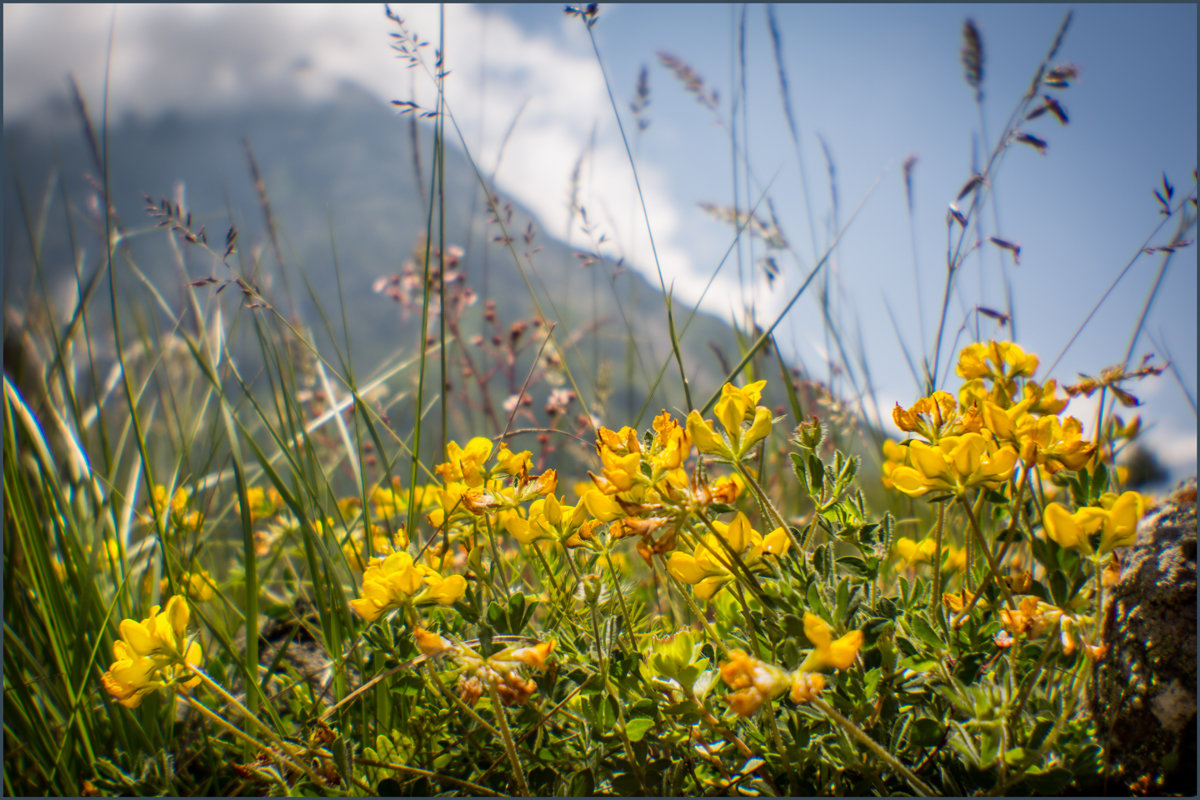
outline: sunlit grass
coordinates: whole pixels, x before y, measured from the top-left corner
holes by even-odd
[[[434,126],[424,234],[404,269],[375,288],[419,321],[415,340],[382,364],[356,364],[338,253],[336,299],[305,286],[320,323],[298,319],[290,296],[263,280],[267,255],[283,265],[270,196],[246,147],[270,241],[247,252],[233,224],[220,236],[195,228],[188,212],[166,199],[147,208],[176,252],[204,255],[215,274],[169,290],[144,279],[113,210],[105,211],[106,263],[80,290],[65,327],[43,294],[6,341],[4,419],[5,588],[5,789],[12,794],[142,794],[853,795],[1089,792],[1123,776],[1089,707],[1093,666],[1107,655],[1100,615],[1107,585],[1147,506],[1116,462],[1139,425],[1112,412],[1166,365],[1117,366],[1067,386],[1010,339],[1018,310],[980,308],[956,331],[946,323],[955,281],[983,235],[980,221],[1005,152],[1041,141],[1027,130],[1071,77],[1055,60],[1069,16],[979,174],[968,176],[948,215],[944,302],[929,319],[930,342],[902,342],[916,381],[911,401],[892,415],[905,441],[886,441],[861,338],[831,298],[828,266],[868,193],[822,244],[813,231],[810,271],[773,319],[735,318],[736,354],[713,353],[712,385],[696,380],[684,355],[696,309],[683,309],[659,271],[664,339],[647,347],[636,319],[613,321],[642,394],[622,421],[609,367],[595,363],[538,279],[536,251],[472,162],[492,219],[493,245],[516,265],[531,307],[527,319],[501,320],[493,304],[478,305],[462,250],[446,237],[445,151],[459,136],[438,61],[391,11],[395,49],[439,89],[436,107],[397,106]],[[853,390],[846,400],[785,362],[773,334],[809,291],[818,291],[832,361]],[[800,260],[767,212],[770,187],[756,187],[747,211],[711,209],[731,224],[729,254],[751,236],[776,256]],[[1195,223],[1195,187],[1164,190],[1165,217],[1178,221],[1177,247]],[[963,58],[968,84],[981,85],[980,31],[966,27]],[[677,59],[667,64],[705,108],[718,106],[699,75]],[[98,175],[107,175],[103,137],[78,99]],[[800,164],[802,155],[772,17],[780,89]],[[26,202],[27,236],[40,279],[43,227]],[[1100,395],[1095,420],[1068,416],[1067,398]],[[990,236],[1002,269],[1019,249]],[[569,10],[590,33],[597,11]],[[953,370],[956,394],[934,391]],[[636,177],[635,145],[624,141]]]

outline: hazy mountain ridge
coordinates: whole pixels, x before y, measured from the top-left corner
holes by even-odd
[[[107,137],[112,197],[136,263],[171,303],[181,299],[184,288],[172,251],[146,211],[144,197],[180,199],[218,251],[231,221],[240,231],[234,269],[252,272],[252,252],[263,267],[265,293],[283,310],[288,309],[253,182],[244,141],[253,153],[270,199],[291,292],[300,318],[317,331],[322,325],[305,287],[305,277],[340,333],[339,293],[333,251],[339,267],[356,367],[366,373],[408,341],[416,353],[416,320],[402,322],[394,303],[371,288],[378,278],[398,272],[427,228],[432,131],[422,124],[417,131],[421,184],[415,174],[410,123],[359,89],[348,87],[336,101],[312,106],[290,103],[200,115],[173,113],[154,119],[125,118],[110,125]],[[663,298],[656,288],[631,269],[606,288],[615,265],[605,259],[585,269],[570,248],[547,237],[524,209],[501,198],[518,253],[532,251],[530,278],[562,341],[599,319],[596,330],[575,338],[583,344],[567,356],[577,374],[592,380],[602,362],[611,376],[611,396],[636,409],[670,349]],[[18,302],[29,290],[33,268],[18,183],[37,226],[53,175],[60,175],[71,203],[75,242],[87,255],[81,269],[85,278],[99,267],[103,230],[96,193],[84,175],[97,176],[77,116],[73,128],[62,104],[41,118],[5,125],[5,302]],[[482,298],[495,300],[499,319],[506,324],[535,314],[525,284],[495,224],[489,224],[485,196],[475,171],[451,142],[446,143],[446,242],[463,246],[465,279]],[[689,377],[696,393],[711,393],[723,376],[709,343],[735,361],[737,353],[732,329],[712,316],[699,314],[682,341]],[[73,297],[73,257],[57,186],[44,225],[43,264],[52,282],[65,283],[64,298]],[[186,245],[183,249],[188,278],[229,277],[221,263]],[[683,405],[676,367],[669,367],[651,409]],[[635,329],[641,360],[626,392],[627,336],[621,310]],[[123,270],[117,276],[124,286],[136,280]],[[676,308],[676,324],[681,326],[687,310]],[[533,223],[532,244],[521,238]]]

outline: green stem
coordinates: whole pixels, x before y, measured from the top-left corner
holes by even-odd
[[[944,615],[940,613],[942,589],[942,577],[941,572],[942,550],[944,527],[945,503],[941,501],[938,505],[938,512],[935,533],[935,550],[936,554],[934,568],[934,588],[930,603],[930,611],[944,624]]]
[[[1009,716],[1009,725],[1013,725],[1019,716],[1029,695],[1037,681],[1048,660],[1050,654],[1053,650],[1061,627],[1061,618],[1060,618],[1043,648],[1038,661],[1031,672],[1022,683],[1017,702]]]
[[[623,743],[627,757],[642,790],[646,796],[650,796],[651,792],[646,782],[646,776],[635,755],[626,730],[626,722],[623,710],[623,704],[617,696],[612,687],[606,681],[606,688],[610,696],[615,701],[619,724],[617,732]]]
[[[1007,583],[1000,576],[996,564],[977,523],[975,515],[970,505],[961,494],[959,498],[968,516],[971,532],[974,536],[979,548],[984,555],[987,563],[991,579],[997,583],[1006,602],[1010,609],[1015,611],[1016,607]],[[980,595],[986,586],[981,586]],[[968,561],[968,572],[971,567]]]
[[[204,716],[252,747],[257,751],[266,753],[283,768],[303,773],[319,787],[324,786],[325,782],[304,763],[304,759],[297,759],[295,754],[286,744],[274,737],[276,742],[275,747],[267,746],[226,720],[190,695],[184,695],[185,701]],[[284,786],[290,792],[292,788]]]
[[[497,728],[500,734],[509,761],[513,768],[519,794],[526,797],[531,796],[526,780],[508,725],[506,717],[497,691],[493,681],[485,679],[489,696],[497,719]]]
[[[849,734],[872,753],[883,761],[909,783],[911,787],[923,796],[933,796],[937,793],[922,781],[888,751],[881,746],[851,721],[843,716],[831,706],[819,697],[814,697],[810,702],[824,713],[831,718]]]
[[[638,655],[638,649],[633,630],[633,622],[625,601],[624,593],[621,589],[615,568],[612,563],[609,549],[606,547],[603,553],[608,566],[611,580],[613,585],[613,589],[617,596],[624,620],[632,652]]]

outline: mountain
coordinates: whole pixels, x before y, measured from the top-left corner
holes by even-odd
[[[181,241],[177,252],[144,199],[172,201],[219,254],[231,223],[238,230],[237,251],[229,260],[235,272],[256,282],[276,309],[312,330],[323,351],[330,352],[321,311],[329,317],[338,342],[343,341],[342,303],[357,376],[364,382],[378,365],[418,354],[420,307],[405,312],[387,295],[429,227],[429,176],[434,145],[432,127],[400,116],[360,90],[347,86],[336,100],[317,105],[283,102],[202,115],[175,112],[155,119],[129,117],[111,122],[106,136],[112,201],[124,235],[115,278],[142,325],[153,326],[154,297],[145,293],[139,270],[168,304],[181,309],[188,281],[232,277],[219,259]],[[461,316],[463,339],[504,334],[537,316],[528,280],[589,407],[611,426],[630,423],[671,351],[663,296],[638,273],[602,258],[590,264],[564,244],[548,237],[528,211],[500,195],[497,205],[526,268],[523,276],[490,213],[481,181],[463,153],[447,141],[445,149],[445,242],[462,248],[461,277],[478,298]],[[85,281],[100,268],[104,251],[97,168],[79,118],[68,103],[60,103],[40,116],[5,125],[4,305],[22,307],[46,285],[63,315],[74,303],[76,266]],[[697,401],[715,390],[738,353],[733,329],[715,317],[697,313],[680,345]],[[659,409],[684,407],[677,366],[670,363],[640,425]],[[505,380],[494,380],[491,401],[497,407],[519,387],[536,353],[528,346]],[[276,253],[247,154],[252,153],[269,201],[280,257]],[[103,300],[90,305],[93,339],[103,340],[107,284],[102,284]],[[539,407],[554,386],[545,385],[530,392]],[[470,343],[480,369],[485,369],[486,348]],[[38,242],[39,273],[29,244],[32,230]],[[676,326],[682,326],[688,309],[675,308]],[[489,324],[488,303],[494,304],[495,326]]]

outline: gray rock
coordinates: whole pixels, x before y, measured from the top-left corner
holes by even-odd
[[[1196,795],[1197,751],[1197,596],[1196,551],[1197,545],[1196,478],[1185,481],[1149,510],[1140,523],[1136,544],[1124,553],[1120,577],[1106,601],[1102,637],[1108,649],[1095,668],[1096,690],[1091,703],[1099,742],[1107,748],[1114,776],[1135,793]]]

